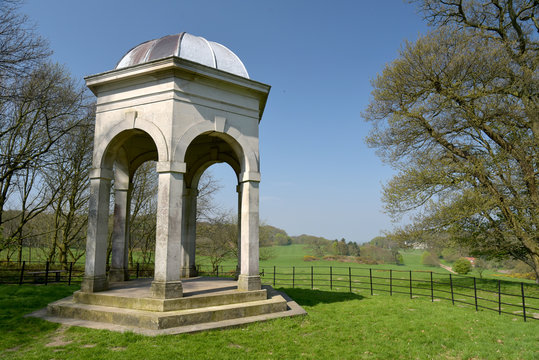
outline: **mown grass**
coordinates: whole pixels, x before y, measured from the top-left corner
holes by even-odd
[[[308,311],[308,315],[304,317],[279,319],[234,329],[209,331],[200,333],[153,337],[147,337],[130,333],[118,333],[74,327],[68,328],[36,319],[22,317],[28,312],[45,306],[48,302],[71,293],[76,288],[63,286],[0,286],[0,327],[2,334],[0,342],[0,359],[156,359],[171,358],[194,359],[533,359],[539,358],[539,322],[524,323],[519,319],[499,316],[488,312],[474,312],[442,302],[433,303],[420,299],[410,300],[404,297],[375,296],[315,290],[283,288],[286,292]]]

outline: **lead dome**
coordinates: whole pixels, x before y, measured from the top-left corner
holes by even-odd
[[[175,56],[237,75],[245,78],[249,78],[248,72],[238,56],[226,47],[218,43],[206,40],[205,38],[183,32],[178,34],[165,36],[161,38],[148,41],[140,44],[132,49],[124,55],[115,68],[120,69],[171,56]]]

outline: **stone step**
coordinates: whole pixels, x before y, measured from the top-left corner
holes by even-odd
[[[109,293],[89,293],[78,291],[74,293],[74,301],[78,303],[92,305],[139,310],[164,312],[182,310],[202,308],[223,305],[265,300],[267,299],[267,291],[263,288],[262,290],[245,292],[235,290],[220,292],[213,294],[195,295],[172,299],[159,299],[143,297],[139,298],[126,295],[113,295]]]
[[[47,311],[50,315],[119,325],[157,330],[196,324],[201,324],[274,313],[287,311],[287,302],[282,296],[278,295],[269,299],[214,306],[192,309],[161,312],[131,309],[79,303],[73,301],[73,296],[50,304]]]

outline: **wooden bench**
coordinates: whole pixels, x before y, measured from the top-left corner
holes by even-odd
[[[59,282],[60,280],[60,274],[68,271],[64,270],[48,270],[48,275],[54,274],[54,282]],[[27,273],[33,275],[34,279],[34,283],[38,283],[39,276],[42,275],[47,276],[47,271],[33,271]],[[47,278],[45,282],[49,282]]]

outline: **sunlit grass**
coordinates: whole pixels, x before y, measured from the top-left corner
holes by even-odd
[[[152,337],[147,337],[130,333],[122,334],[76,327],[66,328],[40,320],[22,317],[25,313],[42,307],[54,299],[70,294],[75,289],[64,286],[6,286],[0,286],[0,327],[2,334],[0,344],[0,359],[111,359],[142,358],[146,360],[168,358],[197,359],[446,359],[533,359],[539,357],[539,321],[525,323],[521,320],[488,312],[476,312],[445,303],[402,297],[375,296],[302,289],[282,289],[308,311],[305,317],[279,319],[235,329],[210,331],[192,334]]]

